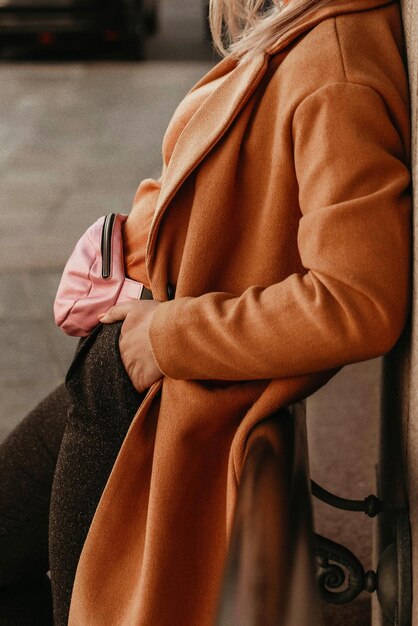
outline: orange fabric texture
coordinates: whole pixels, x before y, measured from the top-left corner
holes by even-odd
[[[146,179],[140,183],[135,196],[132,209],[124,228],[124,245],[125,267],[127,276],[142,283],[150,289],[150,283],[146,268],[146,246],[150,227],[157,204],[162,181],[162,177],[160,180]],[[162,149],[163,158],[165,163],[169,162],[176,143],[183,130],[194,114],[210,94],[224,80],[222,76],[190,92],[182,101],[177,108],[169,124],[163,140]]]
[[[198,83],[198,87],[225,76],[182,130],[167,162],[158,186],[158,202],[149,233],[145,259],[154,298],[165,301],[155,310],[150,327],[151,344],[164,377],[152,386],[129,429],[97,509],[77,569],[69,620],[71,626],[213,626],[247,436],[255,425],[276,410],[312,393],[345,365],[389,352],[402,332],[410,310],[411,247],[410,109],[401,16],[398,2],[389,0],[340,0],[313,12],[268,50],[239,65],[225,58]],[[167,282],[176,284],[175,299],[167,301]]]

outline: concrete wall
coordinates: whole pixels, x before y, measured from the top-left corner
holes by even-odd
[[[418,290],[418,222],[416,218],[416,207],[418,207],[418,146],[417,131],[418,109],[418,6],[415,0],[403,0],[402,4],[410,82],[412,113],[412,156],[414,192],[414,257],[413,311],[411,325],[411,346],[409,376],[409,385],[404,385],[405,394],[409,391],[408,395],[409,403],[403,402],[403,445],[405,452],[405,462],[410,508],[410,518],[412,538],[413,572],[413,626],[418,626],[418,324],[417,320]]]
[[[418,221],[417,217],[418,199],[418,140],[417,133],[418,111],[418,7],[417,0],[401,0],[410,84],[412,125],[412,158],[414,205],[413,227],[414,249],[414,271],[411,320],[397,346],[383,361],[382,410],[380,433],[380,457],[377,469],[377,491],[381,498],[388,501],[396,501],[409,499],[413,565],[412,580],[412,619],[411,626],[418,626],[418,316]],[[395,539],[390,515],[380,514],[375,522],[374,569],[384,548]],[[382,616],[376,597],[373,598],[373,626],[392,626],[392,622]]]
[[[405,452],[405,462],[410,508],[410,519],[412,535],[413,575],[413,615],[412,626],[418,626],[418,319],[417,315],[418,305],[418,224],[417,216],[418,200],[418,140],[417,133],[418,111],[418,5],[416,0],[402,0],[402,4],[410,82],[412,113],[412,155],[414,198],[414,257],[413,313],[411,322],[409,384],[404,385],[405,392],[408,396],[409,403],[405,402],[401,405],[403,409],[403,445]]]

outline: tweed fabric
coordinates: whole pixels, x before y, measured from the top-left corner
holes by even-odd
[[[120,447],[132,420],[144,396],[138,393],[132,385],[121,360],[118,344],[122,321],[109,325],[99,324],[88,337],[81,339],[66,378],[66,387],[70,402],[66,428],[59,454],[52,489],[51,502],[49,543],[52,587],[54,600],[54,626],[66,626],[73,583],[79,556],[96,508]]]
[[[47,626],[53,622],[55,626],[66,626],[76,567],[88,529],[117,454],[132,420],[145,394],[139,394],[132,385],[121,361],[118,345],[121,322],[105,326],[99,324],[88,337],[81,339],[64,385],[59,386],[14,429],[0,447],[0,626]],[[46,574],[50,568],[52,595],[50,582]]]
[[[51,491],[57,458],[65,428],[69,402],[65,388],[62,384],[27,415],[0,445],[0,626],[22,625],[27,626],[52,625],[52,601],[50,580],[46,575],[49,569],[48,548],[48,522]]]

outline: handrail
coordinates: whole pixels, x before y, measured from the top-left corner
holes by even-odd
[[[219,601],[216,626],[301,626],[305,624],[321,625],[322,619],[319,605],[315,575],[312,517],[307,459],[305,414],[299,403],[287,409],[281,409],[274,415],[258,423],[248,437],[233,523]]]

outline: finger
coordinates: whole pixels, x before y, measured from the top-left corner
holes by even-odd
[[[100,322],[105,323],[112,323],[117,321],[124,320],[129,312],[133,305],[132,301],[127,302],[112,306],[108,311],[98,316]]]

